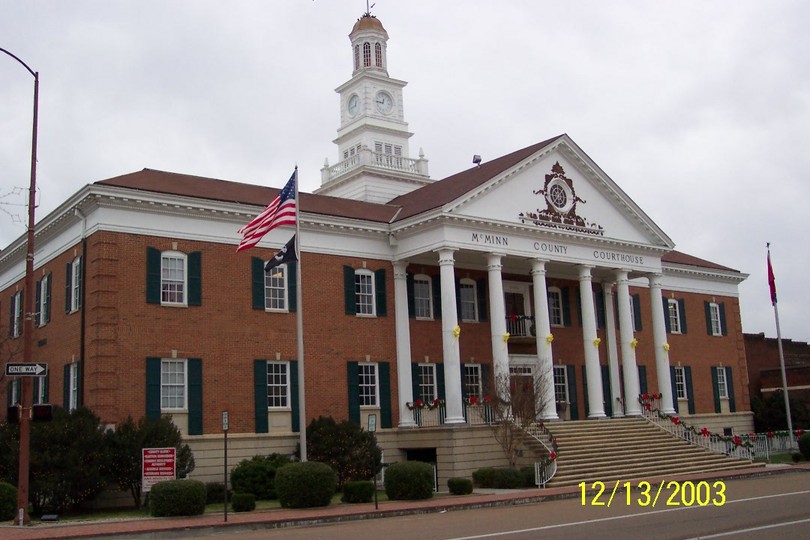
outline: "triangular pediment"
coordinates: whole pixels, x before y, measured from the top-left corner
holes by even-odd
[[[535,152],[521,161],[493,175],[443,207],[444,213],[499,225],[512,225],[541,233],[608,240],[671,249],[674,245],[670,238],[638,207],[627,194],[584,153],[567,135],[563,135],[551,144]]]

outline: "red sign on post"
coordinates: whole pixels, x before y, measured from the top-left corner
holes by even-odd
[[[170,480],[175,480],[176,462],[176,449],[172,447],[170,448],[146,448],[142,449],[142,492],[146,493],[150,491],[152,486],[161,481]]]

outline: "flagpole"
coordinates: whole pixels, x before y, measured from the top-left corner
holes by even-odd
[[[297,299],[296,320],[297,355],[299,417],[299,430],[300,458],[301,462],[307,462],[306,428],[307,424],[306,408],[304,366],[303,314],[302,277],[302,268],[300,222],[301,202],[299,195],[299,187],[298,168],[296,164],[295,169],[296,180],[295,185],[296,215],[295,223],[296,237],[295,245],[297,262],[296,269],[296,295]]]
[[[793,430],[789,400],[785,365],[777,303],[776,296],[775,280],[770,260],[770,256],[769,243],[767,243],[768,253],[768,263],[769,283],[771,290],[771,296],[774,312],[781,374],[783,390],[783,395],[791,448],[793,447]]]

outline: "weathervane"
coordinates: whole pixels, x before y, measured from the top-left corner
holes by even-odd
[[[375,7],[376,3],[372,4],[369,7],[369,0],[366,0],[367,10],[365,14],[365,16],[371,16],[370,10],[371,8]]]

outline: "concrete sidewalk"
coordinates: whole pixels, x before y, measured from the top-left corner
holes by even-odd
[[[377,510],[374,503],[358,504],[334,504],[327,507],[304,509],[275,509],[242,513],[229,512],[227,523],[222,513],[205,514],[201,516],[172,518],[152,518],[70,521],[51,523],[40,523],[27,527],[0,525],[0,536],[5,540],[30,539],[87,538],[118,536],[158,535],[162,537],[189,537],[204,536],[213,532],[225,530],[237,532],[242,528],[248,529],[300,526],[336,521],[379,518],[412,514],[534,503],[546,500],[580,496],[581,490],[577,485],[568,487],[515,490],[478,490],[471,495],[455,496],[443,493],[422,501],[381,501]],[[783,465],[683,476],[677,480],[732,479],[801,470],[810,471],[810,464],[803,463],[799,465]],[[645,480],[653,484],[665,479],[649,478]]]

